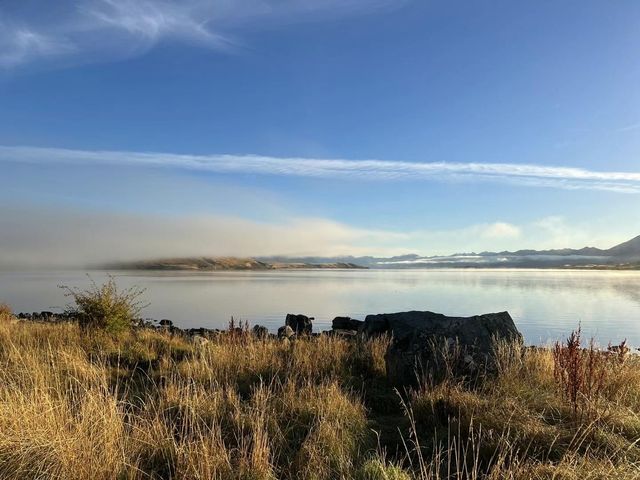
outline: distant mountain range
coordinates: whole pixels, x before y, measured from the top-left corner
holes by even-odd
[[[592,247],[587,247],[580,249],[527,250],[472,253],[459,253],[447,256],[423,256],[412,254],[391,257],[355,256],[329,257],[288,257],[282,256],[247,258],[225,257],[200,257],[148,260],[107,265],[108,269],[206,271],[231,270],[335,269],[349,269],[368,268],[372,269],[423,268],[563,268],[586,269],[640,269],[640,236],[605,250]]]
[[[527,250],[494,252],[468,253],[459,253],[447,256],[423,256],[411,254],[387,258],[366,256],[360,257],[347,256],[343,257],[313,257],[287,258],[286,261],[313,263],[334,262],[345,262],[376,269],[387,268],[570,268],[593,269],[640,269],[640,235],[628,241],[605,250],[592,247],[587,247],[580,249]],[[286,257],[266,257],[260,259],[267,261],[284,261]]]

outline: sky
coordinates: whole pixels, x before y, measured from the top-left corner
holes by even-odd
[[[432,255],[525,248],[609,247],[640,234],[640,3],[634,0],[598,1],[282,0],[58,0],[2,0],[0,12],[0,265],[61,265],[165,256],[215,255]]]

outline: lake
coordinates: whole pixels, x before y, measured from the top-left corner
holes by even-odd
[[[143,316],[159,319],[168,317],[181,327],[225,327],[231,317],[265,325],[274,330],[283,324],[286,313],[302,313],[315,317],[314,328],[318,330],[328,329],[334,316],[349,316],[362,319],[368,314],[413,310],[429,310],[450,315],[462,316],[508,310],[528,343],[538,344],[561,338],[581,323],[585,336],[593,336],[602,344],[628,339],[631,345],[640,346],[640,272],[541,270],[305,270],[301,271],[234,272],[118,272],[115,276],[119,287],[138,285],[147,289],[143,298],[150,303]],[[90,283],[86,273],[77,271],[0,272],[0,300],[9,303],[17,313],[45,310],[60,311],[68,302],[58,284],[85,287]],[[90,276],[99,283],[106,278],[106,272],[92,271]]]

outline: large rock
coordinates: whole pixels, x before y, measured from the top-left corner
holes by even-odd
[[[313,317],[308,317],[304,315],[287,314],[285,322],[285,325],[291,327],[296,334],[312,334],[312,325]]]
[[[283,326],[278,329],[277,334],[278,338],[283,339],[289,339],[295,336],[295,332],[294,331],[289,325],[284,325],[286,326]]]
[[[343,317],[339,316],[334,318],[332,322],[332,330],[345,330],[358,331],[364,323],[363,321],[355,319],[348,317]]]
[[[495,340],[522,341],[522,337],[508,312],[494,313],[469,317],[451,317],[431,312],[410,311],[391,314],[370,315],[365,318],[364,331],[369,334],[392,334],[392,341],[385,356],[388,379],[396,386],[415,386],[422,380],[438,382],[448,375],[464,377],[479,376],[494,369],[493,350]]]

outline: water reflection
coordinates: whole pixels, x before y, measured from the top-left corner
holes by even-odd
[[[415,309],[436,311],[452,315],[460,315],[509,310],[528,342],[539,343],[560,337],[581,323],[586,335],[594,335],[602,344],[627,338],[633,345],[640,345],[640,328],[636,321],[640,312],[640,272],[539,271],[533,270],[440,270],[350,271],[217,272],[213,273],[158,273],[122,272],[117,274],[118,284],[124,287],[136,284],[147,288],[146,299],[152,304],[144,313],[153,318],[170,318],[184,326],[200,326],[221,327],[233,316],[277,328],[287,312],[308,314],[316,317],[316,324],[319,329],[327,328],[335,315],[346,315],[362,318],[367,314]],[[90,281],[83,272],[1,272],[0,277],[0,299],[8,302],[18,311],[51,310],[62,309],[67,301],[56,285],[63,284],[85,287]],[[92,278],[99,282],[105,278],[106,272],[91,272]]]

